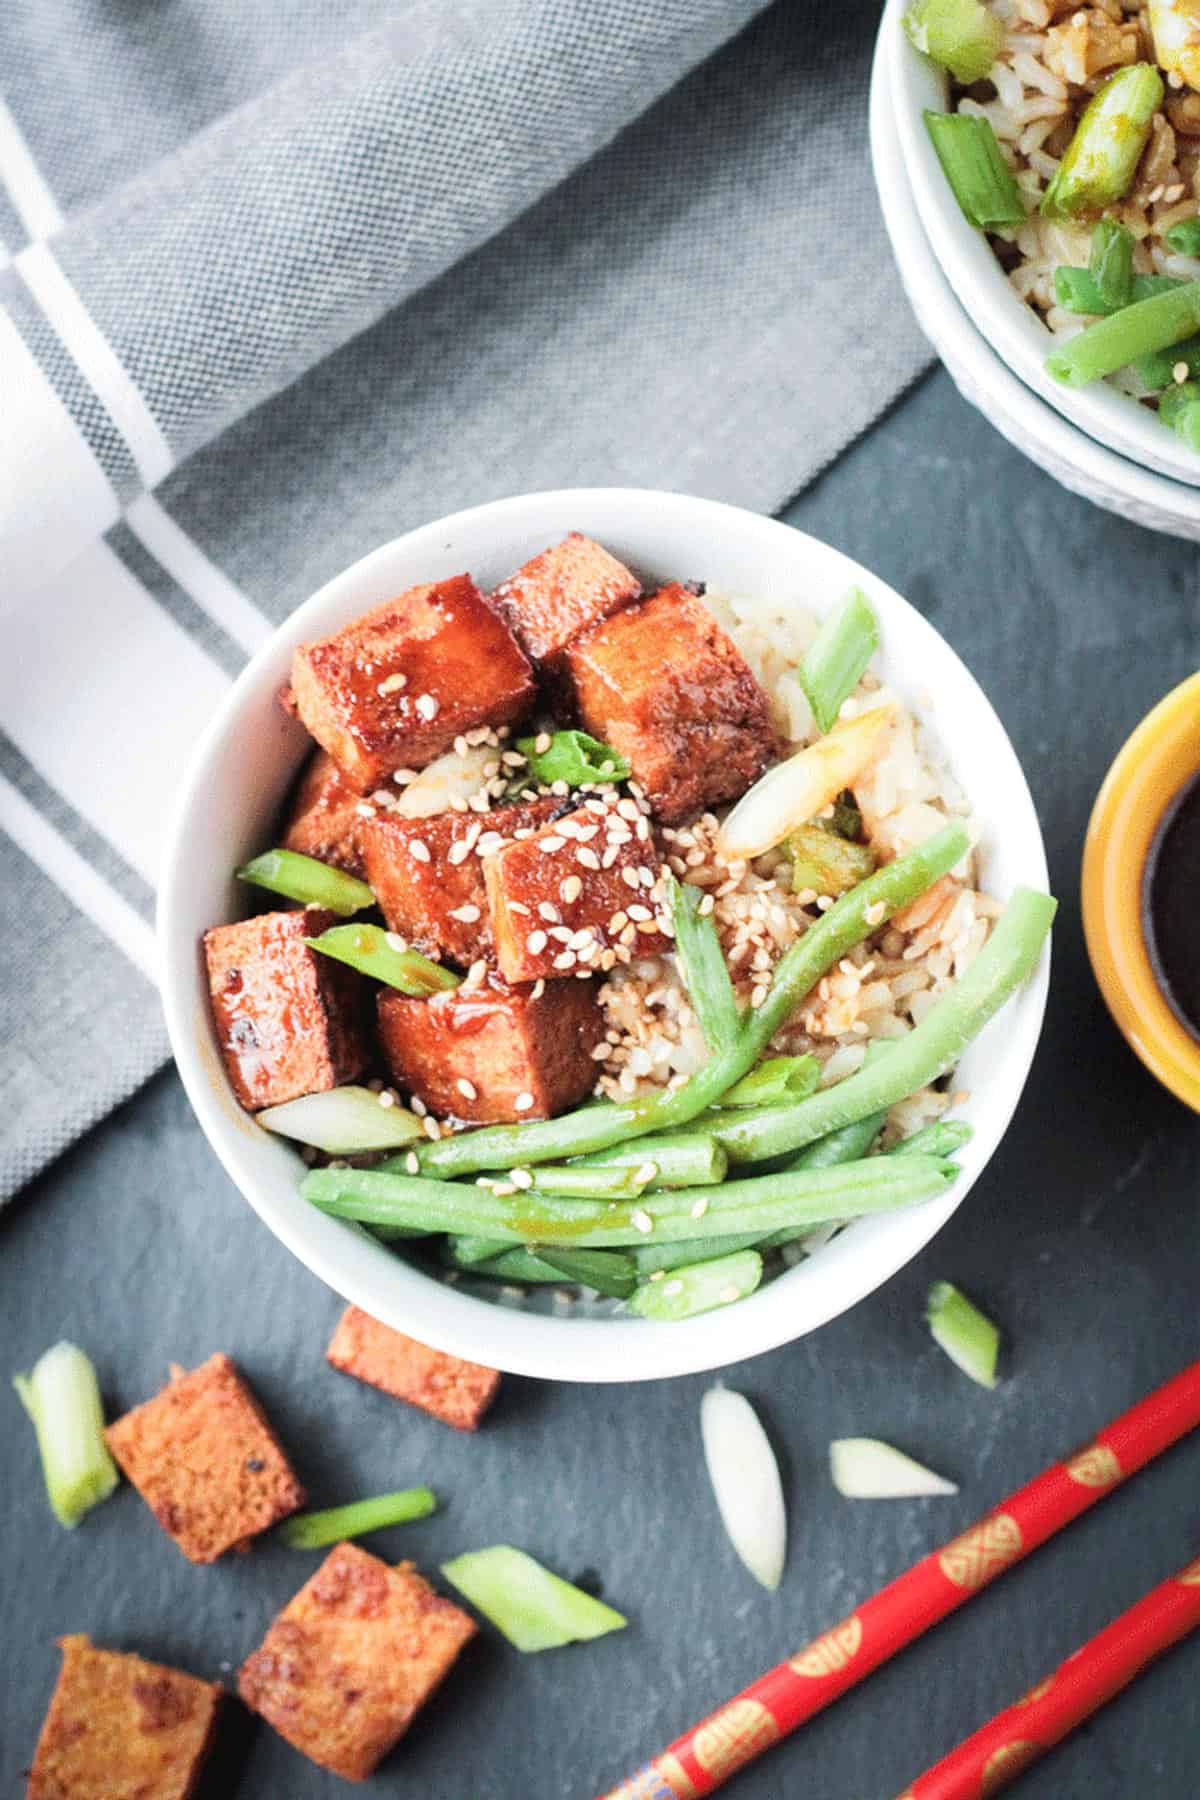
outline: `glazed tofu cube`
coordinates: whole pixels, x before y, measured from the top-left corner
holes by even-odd
[[[574,976],[582,970],[603,972],[640,954],[652,954],[668,947],[659,882],[662,866],[648,818],[631,797],[616,802],[593,797],[574,812],[539,829],[532,837],[507,844],[486,860],[484,869],[497,963],[506,981],[523,982]]]
[[[350,785],[366,794],[402,768],[421,768],[452,746],[455,737],[479,726],[499,728],[519,719],[531,706],[535,690],[531,665],[505,622],[493,611],[468,575],[415,587],[356,620],[333,637],[298,647],[293,656],[292,684],[299,717],[319,744],[332,756]]]
[[[414,820],[383,812],[360,822],[359,839],[366,873],[390,929],[428,955],[466,966],[492,953],[493,941],[483,874],[484,858],[517,832],[532,832],[561,808],[562,801],[550,798],[496,809],[485,815],[449,812]]]
[[[629,570],[598,543],[576,531],[532,559],[495,590],[490,597],[531,659],[554,662],[580,632],[601,621],[641,594],[640,582]]]
[[[107,1429],[105,1438],[116,1461],[184,1555],[194,1563],[211,1563],[230,1549],[247,1549],[250,1540],[302,1506],[306,1497],[258,1401],[232,1360],[221,1352],[190,1373],[173,1366],[171,1380],[158,1395],[130,1411]]]
[[[492,974],[479,983],[472,982],[425,1000],[410,999],[394,990],[381,992],[378,999],[379,1038],[385,1059],[395,1083],[423,1101],[433,1114],[476,1122],[492,1122],[549,1117],[578,1103],[593,1087],[597,1073],[590,1054],[603,1035],[600,1010],[590,981],[554,982],[539,993],[533,988],[512,988]]]
[[[223,1693],[221,1686],[131,1654],[96,1649],[85,1635],[73,1634],[57,1640],[64,1660],[40,1735],[26,1789],[27,1800],[189,1800],[211,1745]]]
[[[204,942],[213,1015],[227,1072],[239,1103],[250,1112],[354,1080],[368,1063],[368,1049],[363,1027],[364,991],[360,977],[352,970],[311,950],[304,941],[342,920],[317,907],[262,915],[206,932]]]
[[[283,846],[344,870],[361,878],[363,874],[363,860],[356,841],[356,833],[361,821],[357,808],[363,803],[360,795],[345,782],[332,758],[326,752],[317,750],[309,760],[293,795],[281,841]]]
[[[500,1382],[499,1371],[440,1352],[380,1323],[353,1305],[343,1313],[325,1356],[333,1367],[402,1401],[419,1408],[459,1430],[474,1431],[493,1402]]]
[[[606,620],[578,639],[567,652],[567,667],[580,717],[587,730],[625,756],[659,819],[672,825],[741,795],[766,768],[776,752],[766,695],[735,646],[693,591],[675,583]]]
[[[340,1543],[276,1618],[261,1645],[241,1666],[238,1685],[241,1698],[295,1748],[317,1764],[349,1780],[365,1780],[405,1733],[417,1712],[448,1673],[462,1649],[478,1630],[474,1620],[449,1600],[437,1594],[408,1561],[392,1567],[350,1543]]]

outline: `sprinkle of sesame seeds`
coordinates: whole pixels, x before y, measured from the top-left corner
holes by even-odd
[[[540,917],[547,922],[556,924],[561,922],[561,916],[557,907],[552,903],[545,901],[538,902],[537,910]]]
[[[582,882],[579,876],[571,875],[564,879],[559,888],[560,897],[565,904],[570,904],[579,898],[582,891]]]
[[[440,709],[438,700],[431,694],[424,693],[416,697],[415,708],[420,717],[431,722],[437,715]]]
[[[526,937],[526,950],[531,955],[538,955],[545,949],[548,941],[547,933],[540,929],[536,929]]]
[[[593,871],[598,871],[600,867],[600,860],[595,851],[585,846],[581,846],[575,853],[576,860],[579,865]]]
[[[508,904],[509,911],[520,916],[528,916],[530,912],[529,906],[525,903],[518,901],[509,901]]]
[[[438,1120],[428,1115],[423,1122],[423,1128],[427,1137],[434,1141],[438,1140],[441,1134]]]
[[[684,1282],[679,1278],[673,1278],[667,1282],[662,1289],[664,1297],[674,1297],[680,1294],[684,1291]]]
[[[552,834],[539,841],[539,849],[541,854],[551,854],[565,848],[566,841],[561,835]]]
[[[610,1045],[605,1041],[598,1044],[594,1047],[591,1053],[592,1060],[599,1062],[603,1062],[609,1059]]]
[[[467,976],[467,984],[479,985],[484,981],[487,971],[487,965],[486,960],[481,958],[472,963],[469,968]]]
[[[644,1209],[634,1208],[630,1215],[631,1222],[639,1232],[649,1235],[653,1230],[653,1219]]]
[[[535,737],[534,748],[535,752],[539,755],[545,754],[552,746],[552,734],[542,731]]]
[[[531,990],[530,999],[535,1000],[539,999],[545,994],[545,979],[539,977]]]
[[[377,694],[381,697],[385,697],[403,690],[407,684],[407,677],[404,673],[397,671],[385,678],[377,687]]]
[[[517,1167],[509,1170],[509,1179],[517,1189],[527,1190],[533,1187],[534,1178],[529,1169]]]
[[[467,839],[454,839],[448,851],[447,861],[454,866],[459,866],[471,852],[471,845]]]
[[[640,1184],[648,1184],[654,1180],[658,1173],[658,1165],[651,1161],[640,1165],[635,1171],[634,1179]]]
[[[376,817],[376,809],[370,802],[364,801],[359,801],[354,808],[357,816],[367,819]]]
[[[697,1220],[703,1217],[708,1210],[709,1202],[708,1197],[700,1197],[693,1205],[690,1210],[690,1217]]]
[[[397,1100],[396,1094],[390,1090],[382,1090],[378,1096],[378,1101],[381,1107],[387,1109],[395,1107]]]
[[[418,1173],[420,1168],[420,1162],[416,1153],[410,1150],[405,1157],[405,1167],[407,1172],[414,1175]]]
[[[1185,361],[1181,360],[1174,365],[1172,371],[1173,381],[1178,385],[1182,385],[1187,381],[1189,373],[1189,364]]]
[[[456,1081],[456,1089],[465,1099],[474,1100],[478,1097],[476,1088],[470,1080],[464,1077],[459,1077]]]
[[[423,1118],[427,1116],[428,1108],[425,1102],[418,1096],[414,1095],[411,1100],[411,1109],[418,1117]]]
[[[414,859],[423,864],[429,864],[432,859],[430,850],[427,844],[421,839],[413,839],[410,843],[410,852]]]
[[[639,885],[636,869],[629,865],[624,865],[621,870],[621,878],[625,885],[633,889],[637,889]]]
[[[628,908],[628,916],[633,919],[640,921],[650,920],[651,916],[650,911],[643,905],[639,903],[633,903]]]
[[[576,963],[576,954],[570,950],[565,950],[553,959],[553,968],[560,971],[572,970]]]
[[[715,900],[711,894],[705,894],[702,898],[699,904],[698,911],[700,916],[709,916],[713,912],[715,905]]]
[[[650,1272],[649,1279],[652,1282],[659,1282],[664,1280],[666,1275],[666,1270],[658,1269]]]
[[[525,1112],[531,1110],[534,1105],[534,1095],[526,1090],[516,1096],[514,1103],[514,1109],[518,1112]]]
[[[477,905],[469,903],[450,912],[449,917],[466,924],[476,923],[481,918],[481,910]]]
[[[516,1193],[517,1189],[514,1183],[510,1182],[500,1182],[495,1184],[493,1191],[497,1197],[509,1197]]]
[[[816,901],[817,909],[823,912],[830,910],[834,903],[833,897],[828,895],[820,895]]]

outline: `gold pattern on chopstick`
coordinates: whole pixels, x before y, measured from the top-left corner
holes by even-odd
[[[708,1774],[724,1779],[752,1760],[779,1737],[779,1730],[776,1720],[767,1708],[757,1701],[743,1698],[733,1701],[716,1713],[695,1732],[691,1748],[698,1764]]]
[[[1037,1760],[1042,1750],[1036,1742],[1029,1740],[1017,1740],[993,1752],[982,1770],[980,1800],[988,1800]]]
[[[1017,1559],[1023,1547],[1022,1533],[1015,1519],[1004,1513],[997,1513],[949,1543],[938,1555],[940,1569],[955,1586],[972,1590],[982,1587]]]
[[[1117,1457],[1110,1447],[1100,1442],[1095,1442],[1076,1453],[1063,1465],[1070,1479],[1079,1485],[1093,1489],[1104,1489],[1114,1486],[1122,1480],[1123,1472]]]
[[[1182,1585],[1200,1585],[1200,1557],[1186,1567],[1179,1575],[1177,1579]]]
[[[1034,1704],[1042,1698],[1053,1688],[1056,1678],[1056,1673],[1051,1673],[1036,1684],[1014,1704],[1021,1706],[1026,1706]]]
[[[789,1666],[796,1674],[808,1678],[821,1678],[841,1671],[857,1653],[862,1644],[863,1630],[861,1621],[857,1615],[853,1615],[806,1647],[789,1660]]]

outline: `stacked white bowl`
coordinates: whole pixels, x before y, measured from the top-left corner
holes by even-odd
[[[1200,541],[1200,459],[1134,399],[1101,382],[1080,390],[1067,389],[1047,376],[1042,365],[1052,340],[1044,325],[1009,285],[985,238],[963,216],[934,153],[922,116],[925,109],[946,110],[948,89],[940,71],[909,44],[901,23],[909,0],[888,0],[877,44],[872,85],[870,126],[873,166],[883,214],[903,283],[920,325],[963,395],[1012,443],[1067,488],[1128,519],[1171,535]]]

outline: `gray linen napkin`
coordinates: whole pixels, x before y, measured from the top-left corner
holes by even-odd
[[[100,0],[17,0],[0,14],[0,241],[14,257],[0,283],[0,415],[18,420],[0,450],[0,918],[0,1199],[135,1088],[165,1057],[149,934],[158,830],[181,759],[248,650],[313,587],[371,546],[432,516],[503,493],[584,483],[647,483],[776,509],[881,412],[927,356],[900,298],[874,205],[866,149],[866,85],[877,7],[865,1],[587,0],[216,0],[136,8]],[[162,693],[143,709],[131,699],[138,658],[161,672]]]

